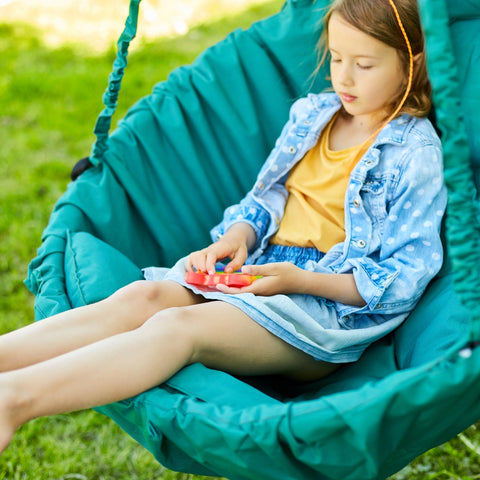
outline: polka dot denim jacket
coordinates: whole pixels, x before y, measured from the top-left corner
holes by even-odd
[[[417,302],[429,282],[442,266],[443,254],[439,231],[446,204],[446,190],[444,186],[441,144],[429,120],[403,115],[384,127],[373,144],[355,167],[350,177],[345,199],[345,241],[332,247],[321,261],[307,266],[309,270],[330,273],[353,273],[358,290],[366,302],[365,308],[335,303],[337,311],[347,324],[352,314],[371,313],[396,317],[407,315]],[[316,144],[321,131],[342,105],[335,93],[326,93],[300,99],[292,106],[289,119],[259,174],[253,188],[238,205],[227,208],[222,222],[212,230],[212,239],[217,240],[233,223],[246,222],[253,227],[257,236],[257,243],[250,253],[247,263],[252,263],[266,247],[270,238],[278,229],[288,195],[284,184],[292,167]]]

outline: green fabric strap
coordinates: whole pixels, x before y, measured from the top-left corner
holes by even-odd
[[[476,191],[470,164],[470,154],[460,105],[458,75],[450,34],[446,4],[444,0],[419,0],[418,2],[426,39],[427,63],[432,85],[438,125],[442,132],[442,141],[444,153],[444,168],[445,180],[448,190],[448,205],[446,221],[447,246],[453,269],[455,289],[461,301],[469,311],[472,319],[471,326],[471,340],[476,341],[480,340],[480,229],[475,206]]]
[[[130,0],[129,15],[126,21],[124,29],[117,43],[117,55],[113,65],[113,69],[109,77],[108,86],[103,96],[103,102],[105,107],[99,115],[94,128],[94,133],[96,136],[96,140],[92,148],[92,152],[90,156],[90,160],[93,165],[98,165],[102,160],[104,154],[107,149],[107,144],[112,117],[116,110],[118,97],[127,62],[128,49],[131,42],[136,37],[139,7],[140,0]]]

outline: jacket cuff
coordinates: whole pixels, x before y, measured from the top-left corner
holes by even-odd
[[[380,300],[385,291],[398,276],[400,272],[398,271],[392,271],[384,269],[380,269],[377,265],[373,265],[360,259],[353,259],[349,262],[353,268],[353,275],[358,290],[360,294],[365,301],[369,310],[372,311],[380,307]]]
[[[270,220],[270,216],[266,210],[258,206],[252,206],[236,205],[228,208],[225,212],[223,221],[210,231],[211,237],[214,242],[218,241],[228,230],[233,225],[237,223],[246,223],[252,227],[256,235],[256,241],[251,250],[256,250],[260,245],[262,238],[264,238],[267,232]]]

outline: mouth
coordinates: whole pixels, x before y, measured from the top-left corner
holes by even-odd
[[[357,98],[357,97],[344,92],[342,92],[340,93],[340,97],[344,102],[349,103],[351,103],[355,101]]]

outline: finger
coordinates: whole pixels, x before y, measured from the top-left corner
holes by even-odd
[[[272,264],[265,264],[263,265],[246,265],[242,267],[242,272],[247,274],[254,275],[254,276],[259,275],[266,276],[272,274]]]
[[[224,284],[217,284],[216,286],[217,290],[221,291],[222,293],[229,294],[252,293],[251,292],[251,286],[244,287],[240,288],[236,287],[230,287]]]
[[[200,251],[196,252],[190,256],[190,260],[192,265],[192,270],[204,272],[205,270],[205,252],[203,251]]]
[[[225,272],[227,273],[231,273],[235,272],[240,269],[240,267],[243,265],[237,260],[231,260],[225,267]]]
[[[216,289],[223,293],[228,294],[238,294],[240,289],[227,286],[228,285],[221,284],[217,284],[216,287]]]
[[[240,269],[243,265],[248,255],[248,254],[244,249],[240,249],[235,252],[235,253],[231,259],[231,261],[226,265],[225,270],[228,273],[234,272]]]
[[[189,271],[198,270],[198,265],[200,256],[198,251],[194,252],[193,252],[187,257],[186,266],[186,270]]]
[[[205,261],[205,271],[209,273],[210,274],[214,274],[215,272],[215,267],[218,257],[217,253],[211,250],[207,253]]]

